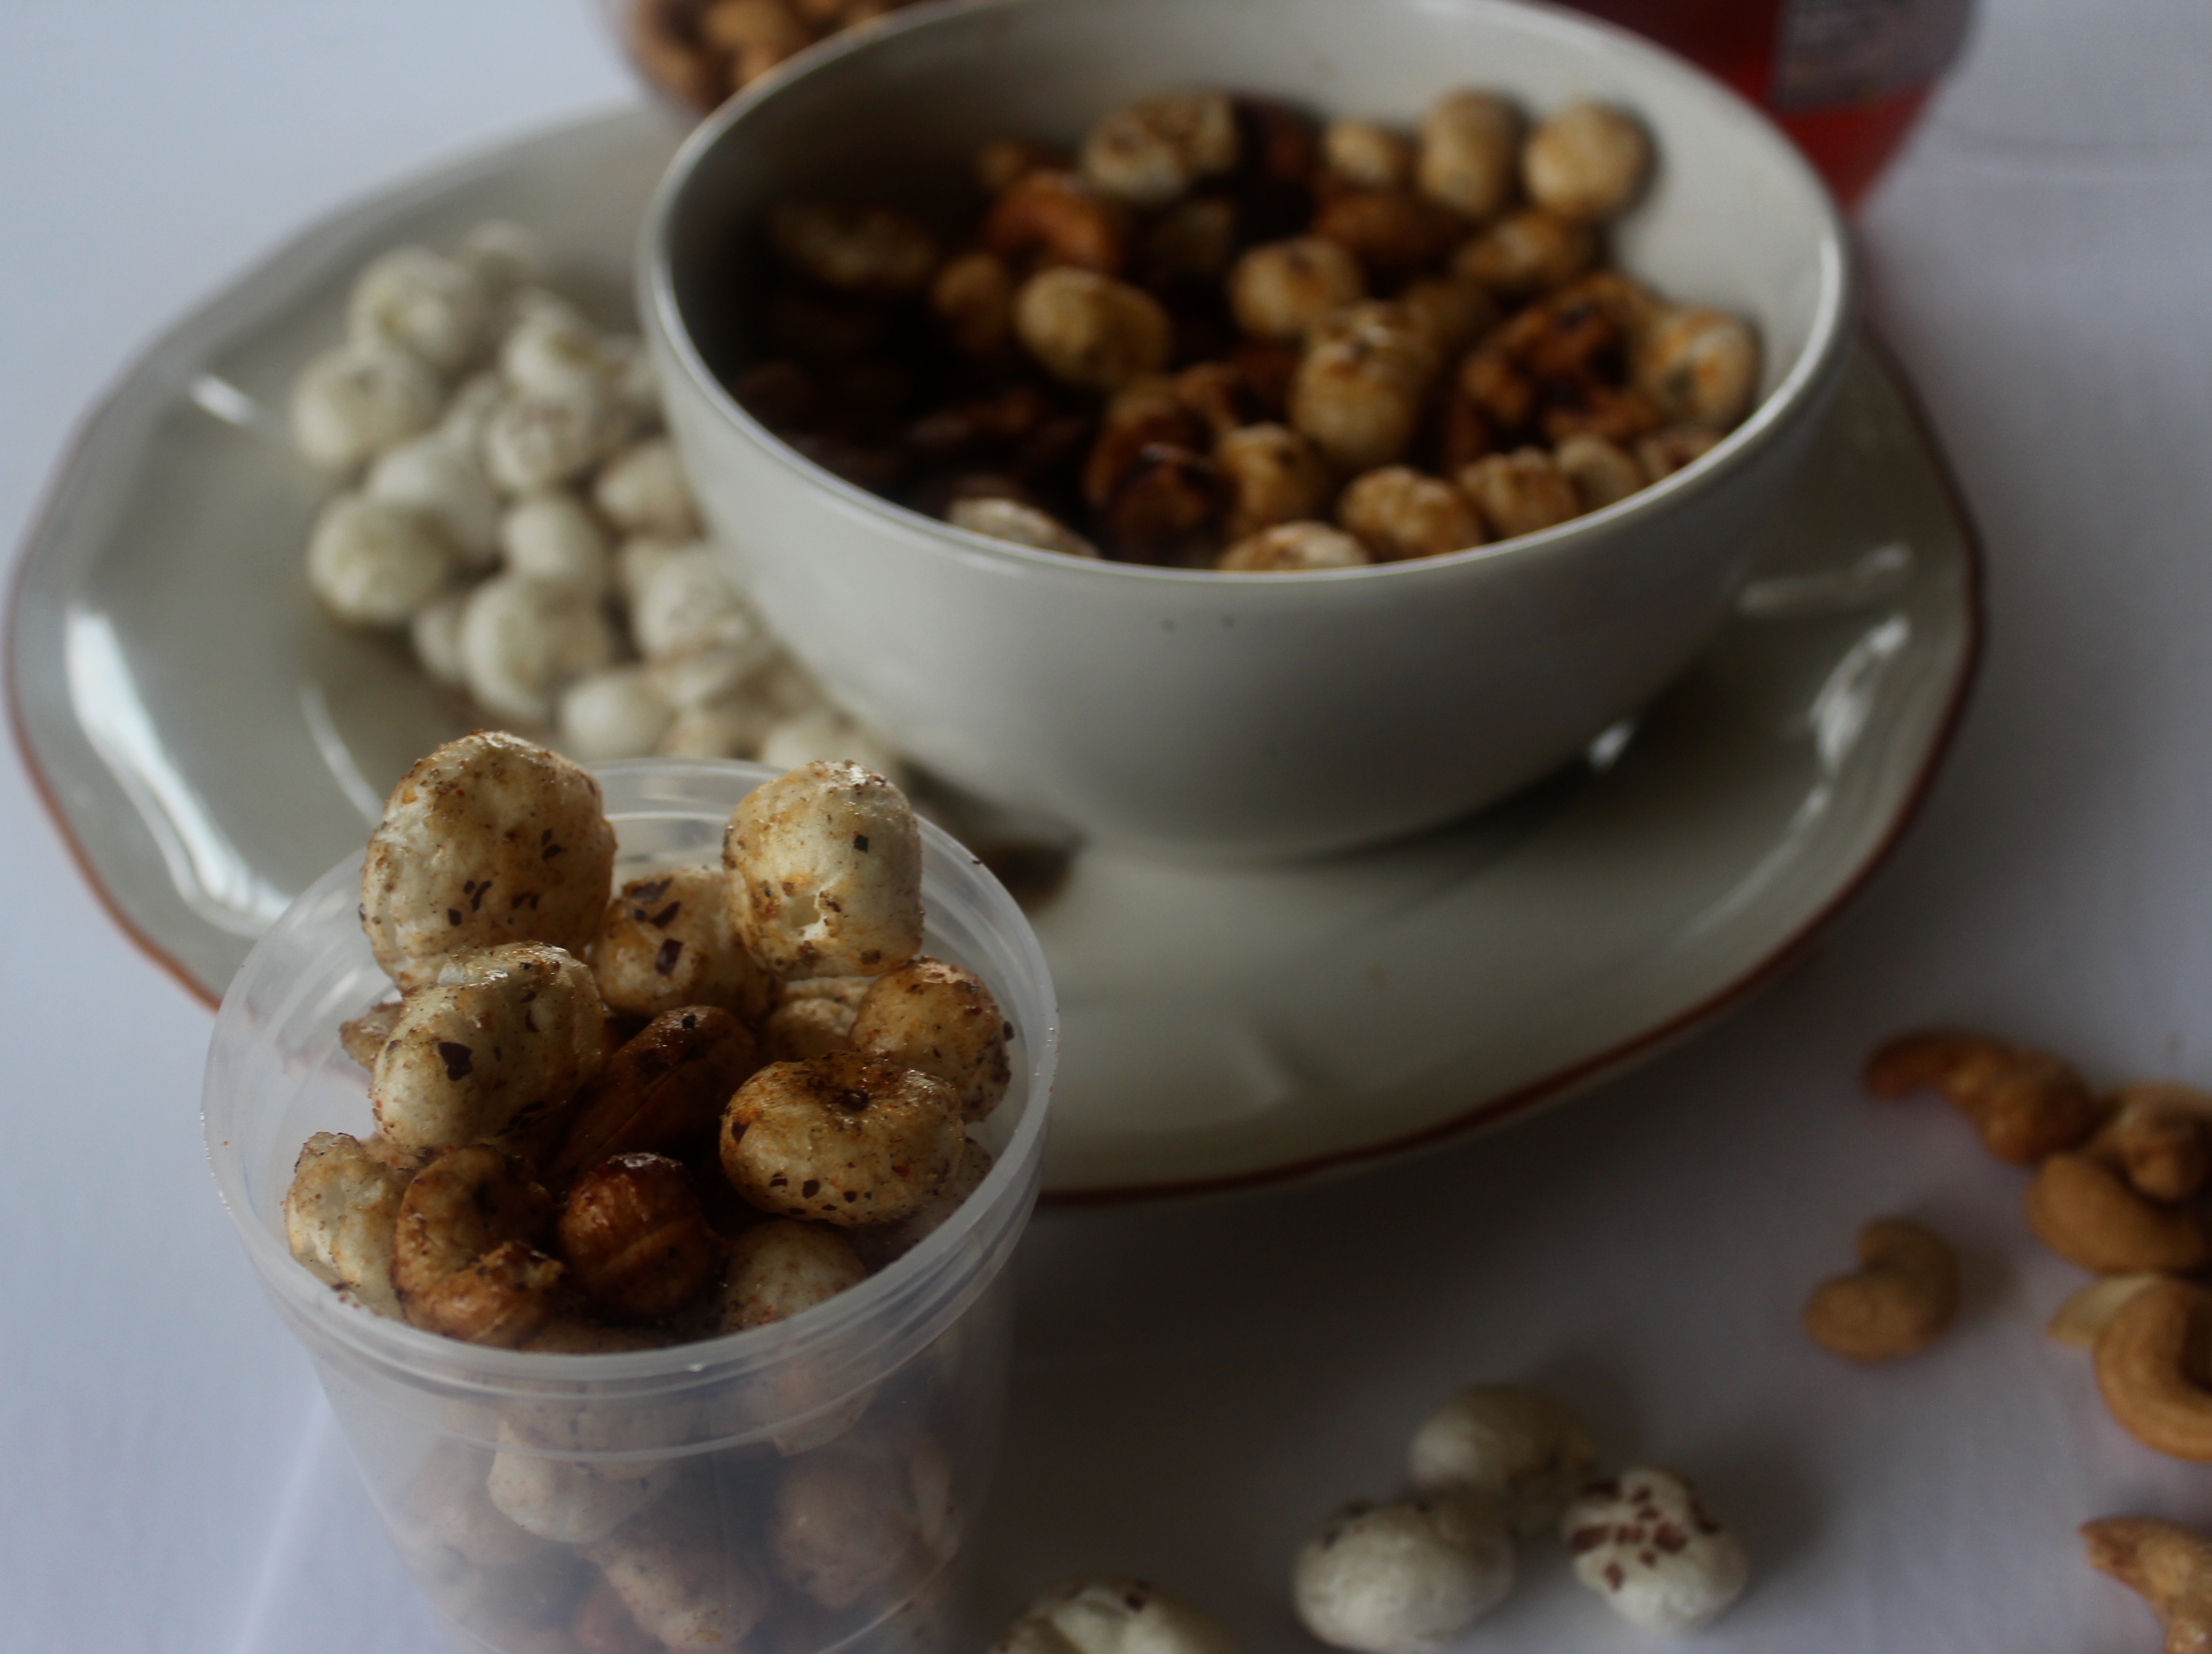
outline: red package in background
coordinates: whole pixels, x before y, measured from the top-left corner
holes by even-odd
[[[1973,0],[1568,0],[1575,8],[1634,30],[1696,62],[1771,112],[1820,171],[1847,209],[1856,205],[1882,172],[1917,121],[1933,87],[1957,56],[1968,27]]]

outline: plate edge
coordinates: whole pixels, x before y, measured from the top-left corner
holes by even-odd
[[[1255,1170],[1153,1183],[1042,1189],[1039,1205],[1070,1210],[1231,1196],[1322,1182],[1389,1164],[1512,1122],[1650,1061],[1737,1009],[1792,968],[1886,867],[1918,818],[1948,758],[1979,679],[1987,644],[1986,559],[1981,532],[1923,399],[1895,356],[1861,317],[1857,339],[1891,386],[1932,460],[1937,484],[1960,528],[1963,549],[1964,650],[1934,736],[1887,828],[1857,867],[1792,933],[1725,985],[1691,1006],[1609,1047],[1412,1133],[1353,1148],[1334,1151]]]

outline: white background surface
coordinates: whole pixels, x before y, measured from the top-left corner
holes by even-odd
[[[1709,1645],[1821,1653],[2148,1647],[2156,1633],[2138,1606],[2079,1563],[2075,1522],[2125,1508],[2212,1523],[2212,1487],[2129,1443],[2102,1415],[2081,1357],[2045,1344],[2039,1323],[2076,1278],[2024,1240],[2015,1173],[1989,1163],[1939,1106],[1872,1104],[1851,1081],[1863,1048],[1898,1024],[1956,1018],[2049,1042],[2105,1079],[2154,1072],[2211,1083],[2212,492],[2203,483],[2212,414],[2212,14],[2191,0],[1990,0],[1964,70],[1863,221],[1873,315],[1918,381],[1982,525],[1990,559],[1992,641],[1978,699],[1926,816],[1885,877],[1805,967],[1729,1025],[1626,1080],[1501,1138],[1328,1188],[1206,1207],[1041,1219],[1021,1259],[1026,1320],[1006,1469],[985,1539],[999,1605],[1066,1573],[1142,1572],[1212,1607],[1253,1651],[1310,1647],[1289,1620],[1280,1582],[1297,1539],[1337,1499],[1393,1491],[1404,1437],[1437,1396],[1472,1377],[1536,1379],[1587,1411],[1610,1452],[1686,1469],[1750,1543],[1755,1584]],[[0,1595],[8,1648],[383,1654],[429,1648],[424,1620],[362,1505],[307,1371],[258,1295],[203,1165],[194,1114],[208,1015],[131,949],[100,913],[13,763],[0,792]],[[427,160],[629,93],[626,77],[574,0],[8,3],[0,5],[0,532],[19,535],[76,419],[149,336],[309,217]],[[1972,1286],[1965,1323],[1936,1352],[1884,1371],[1844,1371],[1796,1330],[1803,1291],[1844,1263],[1856,1223],[1885,1210],[1923,1215],[1960,1242]],[[1516,1597],[1468,1645],[1607,1649],[1634,1641],[1539,1547]]]

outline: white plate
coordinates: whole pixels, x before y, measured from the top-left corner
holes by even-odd
[[[1975,549],[1931,442],[1886,366],[1861,349],[1815,461],[1740,610],[1694,670],[1591,765],[1456,830],[1330,863],[1225,872],[1088,856],[1037,920],[1065,1010],[1064,1061],[1046,1177],[1053,1195],[1091,1200],[1221,1189],[1310,1175],[1490,1124],[1618,1070],[1712,1017],[1769,975],[1868,877],[1911,815],[1962,702],[1978,642]],[[644,112],[550,131],[355,205],[283,249],[156,344],[88,423],[22,557],[9,629],[10,705],[35,776],[95,890],[146,950],[210,1002],[289,897],[360,842],[388,787],[414,757],[466,726],[465,711],[423,683],[398,645],[337,632],[317,614],[299,573],[307,526],[325,489],[286,447],[280,410],[296,366],[339,335],[344,289],[368,256],[402,240],[447,245],[483,216],[519,218],[547,239],[556,284],[624,324],[635,223],[678,134]]]

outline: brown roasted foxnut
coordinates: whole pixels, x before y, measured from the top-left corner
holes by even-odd
[[[818,366],[865,360],[882,350],[890,334],[891,318],[879,301],[817,290],[795,283],[783,283],[771,289],[766,310],[766,338],[772,353]]]
[[[1194,90],[1148,98],[1116,108],[1095,122],[1081,144],[1080,163],[1085,178],[1104,193],[1144,208],[1160,208],[1188,192],[1200,179],[1225,174],[1236,167],[1239,154],[1238,125],[1231,99],[1218,91]]]
[[[1328,466],[1312,441],[1285,425],[1269,423],[1245,426],[1223,435],[1214,447],[1214,463],[1230,496],[1224,526],[1228,536],[1236,542],[1276,525],[1317,517],[1326,508],[1334,484]]]
[[[1317,327],[1301,361],[1289,395],[1290,423],[1341,471],[1358,472],[1395,462],[1407,452],[1417,430],[1428,386],[1439,360],[1425,331],[1408,311],[1391,304],[1350,306]]]
[[[2084,1143],[2102,1123],[2103,1111],[2071,1066],[2051,1054],[1958,1030],[1911,1031],[1887,1042],[1870,1055],[1863,1074],[1867,1089],[1878,1097],[1897,1098],[1924,1087],[1938,1090],[1972,1122],[1992,1155],[2013,1164],[2028,1165]]]
[[[2129,1181],[2140,1191],[2155,1200],[2178,1202],[2200,1192],[2212,1167],[2212,1095],[2192,1087],[2162,1082],[2140,1082],[2122,1087],[2110,1098],[2111,1117],[2091,1145],[2092,1153],[2107,1153],[2124,1167]]]
[[[1456,477],[1459,487],[1474,503],[1495,538],[1502,539],[1538,532],[1571,520],[1582,511],[1581,501],[1549,453],[1540,448],[1524,447],[1509,454],[1492,454],[1463,469]]]
[[[1194,449],[1169,443],[1147,443],[1122,472],[1100,511],[1100,521],[1113,548],[1123,556],[1141,561],[1159,561],[1172,557],[1207,530],[1220,515],[1224,495],[1214,461]]]
[[[2136,1592],[2157,1617],[2166,1633],[2162,1654],[2203,1654],[2212,1648],[2212,1538],[2179,1524],[2153,1517],[2121,1516],[2084,1523],[2081,1529],[2090,1566]]]
[[[1412,180],[1413,149],[1401,134],[1376,122],[1340,119],[1330,122],[1322,131],[1322,161],[1330,176],[1355,189],[1392,190],[1404,187]]]
[[[392,1279],[406,1319],[418,1327],[467,1342],[510,1349],[525,1342],[550,1321],[559,1304],[565,1271],[559,1262],[536,1249],[551,1215],[551,1200],[520,1162],[485,1145],[451,1149],[433,1159],[411,1180],[401,1199],[394,1231]]]
[[[1141,249],[1142,271],[1148,284],[1161,288],[1179,282],[1218,282],[1236,256],[1238,230],[1237,202],[1224,194],[1209,192],[1183,198],[1160,214],[1146,231]]]
[[[1337,522],[1362,542],[1376,562],[1391,562],[1441,555],[1482,544],[1486,537],[1481,521],[1467,497],[1450,483],[1400,465],[1379,468],[1353,478],[1338,499]]]
[[[1106,505],[1145,447],[1155,444],[1167,444],[1184,448],[1197,448],[1207,440],[1204,422],[1183,400],[1174,381],[1156,376],[1138,380],[1117,392],[1107,403],[1084,469],[1083,494],[1094,508]]]
[[[566,1187],[584,1172],[621,1154],[640,1152],[677,1153],[712,1137],[728,1098],[761,1064],[757,1046],[744,1024],[726,1009],[702,1006],[665,1012],[612,1055],[598,1077],[577,1098],[565,1138],[546,1164],[547,1180],[556,1190]]]
[[[1498,443],[1486,417],[1455,381],[1445,386],[1436,408],[1434,417],[1431,469],[1448,477],[1497,450]]]
[[[561,1254],[580,1288],[603,1312],[625,1321],[649,1323],[674,1312],[708,1285],[721,1261],[721,1243],[706,1220],[685,1168],[680,1162],[656,1153],[637,1152],[617,1156],[582,1176],[570,1190],[560,1213],[556,1229]]]
[[[1479,91],[1463,90],[1444,94],[1431,106],[1420,124],[1416,174],[1419,189],[1478,223],[1493,217],[1510,203],[1516,186],[1516,166],[1522,125],[1520,113],[1503,98]]]
[[[1441,358],[1455,358],[1469,345],[1490,331],[1500,320],[1498,307],[1480,286],[1459,277],[1443,276],[1417,278],[1401,289],[1395,301],[1406,309],[1430,338]]]
[[[1664,307],[1651,290],[1632,276],[1618,269],[1601,268],[1583,275],[1553,294],[1546,302],[1552,305],[1593,307],[1607,317],[1623,338],[1633,339]]]
[[[1229,360],[1198,362],[1173,375],[1174,393],[1182,404],[1198,417],[1205,429],[1217,442],[1237,430],[1267,420],[1277,410],[1269,406],[1255,384],[1241,368]]]
[[[629,881],[609,903],[599,939],[592,952],[592,970],[603,1000],[611,1009],[630,1016],[653,1018],[683,1006],[717,1006],[750,1021],[764,1015],[773,992],[772,981],[744,950],[731,920],[724,881],[718,869],[702,867],[674,869]]]
[[[1634,442],[1660,426],[1662,417],[1651,399],[1635,386],[1616,386],[1591,377],[1577,380],[1552,380],[1544,386],[1537,424],[1546,441],[1559,445],[1578,437],[1594,437],[1618,446]]]
[[[1531,198],[1540,207],[1571,220],[1595,223],[1620,215],[1639,194],[1651,166],[1651,143],[1641,123],[1623,110],[1592,100],[1568,105],[1543,120],[1531,131],[1521,154],[1521,175]]]
[[[1596,237],[1588,226],[1539,209],[1526,209],[1502,217],[1459,249],[1453,260],[1454,272],[1474,281],[1501,299],[1523,301],[1559,288],[1583,273],[1597,257]]]
[[[2159,1451],[2194,1462],[2212,1462],[2212,1389],[2208,1389],[2206,1352],[2212,1330],[2212,1293],[2199,1285],[2162,1279],[2132,1298],[2113,1315],[2096,1340],[2093,1361],[2099,1388],[2114,1420],[2136,1440]]]
[[[766,218],[769,244],[779,258],[798,273],[837,292],[868,297],[893,297],[922,291],[937,268],[940,254],[933,238],[920,223],[890,208],[830,203],[786,201],[771,208]]]
[[[1143,376],[1159,372],[1168,361],[1173,335],[1168,316],[1158,301],[1142,290],[1088,270],[1054,267],[1032,277],[1017,293],[1014,314],[1016,331],[1024,347],[1054,379],[1081,388],[1111,392]]]
[[[1893,1218],[1869,1223],[1859,1233],[1857,1249],[1861,1268],[1825,1282],[1811,1294],[1802,1322],[1808,1335],[1826,1348],[1854,1360],[1879,1362],[1916,1353],[1936,1341],[1954,1320],[1960,1295],[1956,1258],[1946,1241],[1921,1225]]]
[[[1497,344],[1486,343],[1467,355],[1458,368],[1456,387],[1472,410],[1480,414],[1493,437],[1521,430],[1531,422],[1536,410],[1536,386]]]
[[[1711,450],[1721,440],[1720,434],[1705,427],[1680,425],[1664,427],[1637,439],[1632,447],[1636,458],[1655,482],[1679,471]]]
[[[1044,392],[1031,384],[1015,384],[994,392],[969,396],[927,411],[909,423],[902,439],[905,447],[931,464],[974,463],[1015,450],[1054,417],[1054,408]]]
[[[766,73],[812,42],[813,33],[784,0],[716,0],[699,15],[699,30],[704,40],[729,57],[731,87],[739,88]]]
[[[1357,258],[1340,241],[1310,235],[1254,246],[1238,259],[1229,275],[1229,301],[1238,325],[1252,336],[1290,341],[1300,340],[1324,315],[1365,296],[1366,283]]]
[[[1741,421],[1757,395],[1760,355],[1757,336],[1741,319],[1716,310],[1684,307],[1668,311],[1649,323],[1636,341],[1634,371],[1638,386],[1652,398],[1666,419],[1726,430]]]
[[[1286,202],[1311,189],[1321,165],[1320,144],[1314,123],[1304,111],[1286,102],[1245,95],[1232,100],[1239,130],[1238,175],[1248,192],[1255,185],[1280,194]],[[1260,229],[1252,239],[1272,239],[1275,233]]]
[[[1311,221],[1310,234],[1344,245],[1374,281],[1386,284],[1435,265],[1468,233],[1467,222],[1439,203],[1408,191],[1349,191],[1335,195],[1321,205]]]
[[[1128,228],[1126,210],[1073,173],[1032,170],[1022,175],[1000,194],[983,220],[979,236],[986,250],[1018,265],[1031,262],[1048,267],[1063,266],[1113,275],[1121,272],[1127,260]]]
[[[1308,520],[1282,523],[1255,532],[1236,542],[1221,555],[1215,566],[1223,572],[1259,574],[1362,567],[1373,560],[1358,539],[1325,523]]]
[[[1618,383],[1627,339],[1608,307],[1590,298],[1574,295],[1571,291],[1522,308],[1497,332],[1497,343],[1516,362],[1540,381],[1578,380]]]
[[[813,428],[823,416],[824,402],[820,376],[812,369],[795,362],[777,360],[758,363],[740,372],[732,385],[732,393],[750,413],[773,431],[781,434]]]
[[[963,1138],[959,1096],[947,1082],[857,1053],[838,1051],[805,1061],[770,1065],[747,1081],[725,1110],[720,1142],[720,1162],[732,1185],[751,1203],[776,1215],[820,1219],[843,1226],[896,1220],[919,1209],[956,1165]]]
[[[1068,172],[1069,158],[1062,153],[1036,143],[1008,139],[994,139],[985,142],[976,151],[975,171],[976,180],[986,194],[996,198],[1034,172]]]
[[[1599,510],[1640,490],[1649,481],[1640,464],[1620,445],[1594,435],[1577,435],[1560,443],[1554,451],[1555,463],[1571,482],[1584,512]]]
[[[851,1049],[947,1080],[959,1093],[965,1118],[971,1122],[987,1118],[1003,1098],[1012,1078],[1006,1046],[1013,1031],[987,984],[976,974],[929,956],[921,956],[876,980],[860,1002],[848,1035]]]
[[[2045,1158],[2024,1196],[2029,1225],[2037,1237],[2062,1257],[2100,1274],[2160,1270],[2187,1273],[2212,1261],[2212,1250],[2202,1215],[2192,1210],[2159,1205],[2131,1188],[2119,1172],[2087,1153],[2060,1152]]]
[[[987,359],[1002,353],[1011,340],[1014,276],[1004,260],[991,253],[977,251],[959,255],[941,266],[933,281],[929,295],[930,307],[955,349],[968,356]]]

